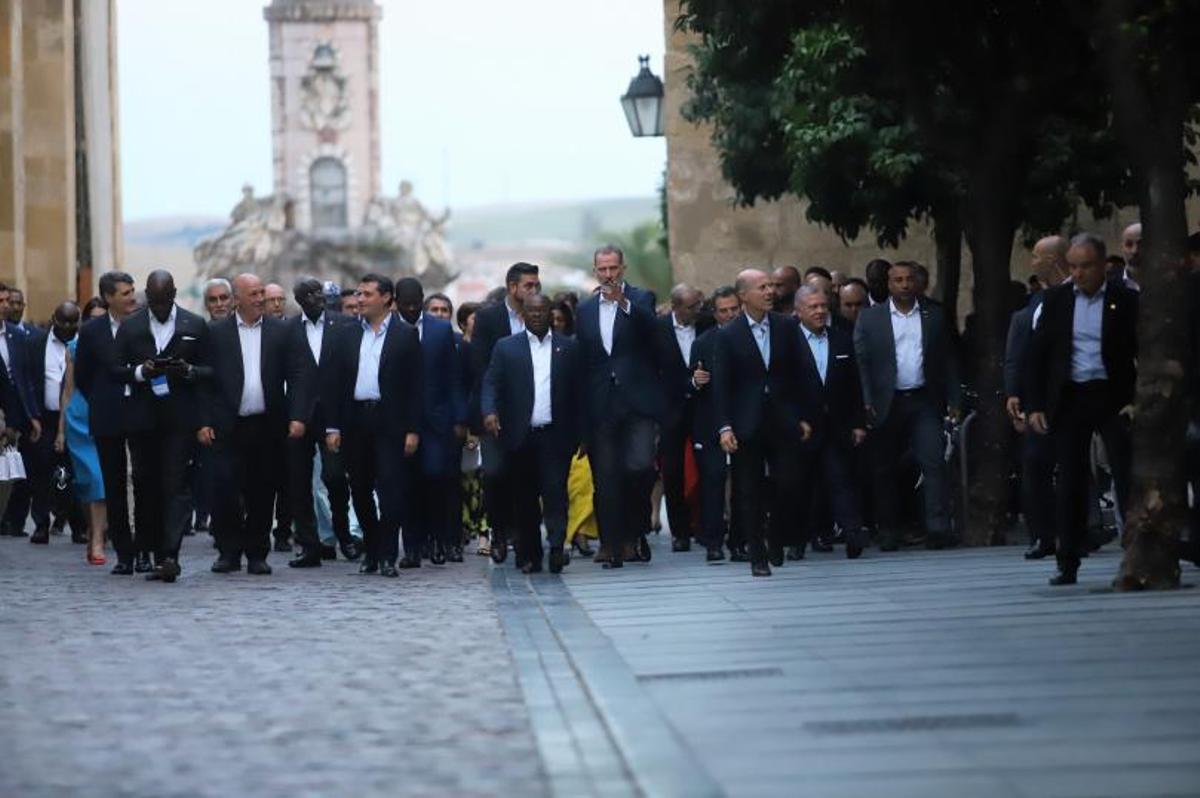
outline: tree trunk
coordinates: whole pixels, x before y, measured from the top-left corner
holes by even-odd
[[[1011,252],[1016,226],[1012,205],[1011,177],[1001,169],[985,168],[973,179],[966,203],[967,238],[972,256],[974,283],[974,329],[968,343],[973,350],[964,355],[975,360],[970,369],[975,375],[974,389],[978,396],[975,419],[972,423],[969,444],[976,470],[970,484],[965,542],[970,545],[986,545],[1004,542],[1009,491],[1009,448],[1012,436],[1003,404],[1002,364],[1009,312],[1007,302]]]
[[[1148,28],[1133,23],[1139,11],[1127,0],[1104,0],[1099,10],[1099,46],[1113,98],[1114,123],[1140,183],[1143,238],[1138,279],[1140,283],[1138,379],[1133,430],[1133,482],[1123,541],[1125,552],[1114,586],[1118,590],[1178,588],[1180,579],[1178,536],[1187,520],[1183,469],[1187,406],[1185,371],[1187,340],[1186,242],[1184,124],[1190,105],[1184,79],[1183,59],[1192,57],[1186,33],[1173,23],[1168,10]]]
[[[962,248],[962,227],[956,209],[936,214],[933,228],[936,250],[937,282],[933,293],[935,298],[941,301],[945,310],[947,320],[954,328],[955,334],[959,330],[958,309],[958,299],[960,283]]]

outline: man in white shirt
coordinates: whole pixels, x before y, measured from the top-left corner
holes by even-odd
[[[34,329],[28,342],[33,364],[41,378],[37,385],[41,407],[41,424],[46,433],[30,448],[29,467],[29,493],[13,518],[13,522],[24,526],[26,511],[33,517],[35,529],[30,539],[30,543],[45,544],[49,542],[51,510],[61,525],[70,515],[73,537],[86,543],[86,523],[70,500],[69,481],[63,497],[57,497],[52,489],[54,471],[58,467],[70,468],[69,457],[65,453],[54,453],[54,442],[62,409],[61,400],[68,345],[78,332],[81,310],[72,302],[64,302],[53,311],[50,330]],[[56,507],[52,507],[54,498],[66,499]],[[10,501],[10,512],[15,506]]]
[[[510,472],[509,513],[518,532],[518,560],[524,573],[538,573],[544,565],[540,527],[544,519],[550,551],[549,570],[558,574],[567,562],[564,548],[568,506],[567,483],[571,460],[581,440],[581,390],[577,344],[571,339],[550,332],[551,301],[539,293],[524,300],[524,330],[497,343],[482,385],[481,407],[485,432],[499,442],[508,459]]]
[[[655,319],[655,345],[658,351],[659,381],[664,397],[664,408],[660,428],[658,453],[668,520],[672,537],[672,550],[676,552],[689,551],[694,533],[691,513],[684,496],[684,461],[692,426],[694,387],[689,366],[696,337],[695,321],[704,301],[704,294],[689,285],[679,284],[671,291],[671,312]]]
[[[211,569],[218,574],[241,570],[241,557],[246,556],[248,574],[267,575],[272,571],[266,560],[269,551],[272,511],[285,438],[300,439],[305,435],[304,413],[309,388],[298,348],[292,345],[283,321],[264,315],[264,287],[258,276],[244,273],[233,280],[234,314],[211,326],[211,358],[212,378],[203,388],[197,437],[202,446],[211,447],[216,478],[213,529],[220,554]]]
[[[871,426],[875,478],[873,488],[881,551],[898,549],[900,516],[896,466],[905,451],[910,448],[923,476],[922,488],[928,548],[941,548],[955,544],[949,516],[944,448],[943,420],[946,415],[958,418],[961,392],[956,355],[948,323],[939,307],[918,300],[916,270],[911,262],[896,262],[888,271],[889,300],[861,311],[854,332],[854,346],[860,372],[867,423]]]

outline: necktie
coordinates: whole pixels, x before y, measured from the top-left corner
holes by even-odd
[[[755,335],[759,350],[763,361],[764,367],[769,368],[770,362],[770,346],[766,328],[764,324],[760,322],[755,327]]]

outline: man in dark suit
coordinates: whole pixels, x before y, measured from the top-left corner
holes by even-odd
[[[41,438],[41,409],[36,386],[40,384],[39,375],[33,365],[29,345],[29,335],[26,330],[12,323],[10,319],[9,297],[12,292],[7,286],[0,284],[0,361],[4,367],[0,376],[0,402],[3,406],[7,426],[21,433],[19,448],[28,474],[33,470],[33,449]],[[17,481],[10,499],[10,507],[2,525],[4,534],[16,537],[25,537],[24,522],[28,511],[30,491],[29,480]]]
[[[454,512],[461,514],[461,506],[451,506],[455,495],[454,485],[461,480],[461,445],[466,436],[467,402],[461,379],[460,360],[450,322],[425,313],[423,287],[415,278],[407,277],[396,283],[396,308],[401,318],[416,329],[421,346],[424,367],[422,420],[416,466],[413,470],[412,513],[413,522],[404,529],[405,551],[419,554],[427,546],[430,561],[436,565],[444,564],[448,558],[461,563],[460,541],[454,538]]]
[[[908,263],[896,263],[887,271],[890,298],[862,311],[855,326],[854,345],[860,373],[867,422],[872,426],[875,478],[873,487],[881,550],[892,551],[899,547],[899,503],[896,466],[904,452],[910,448],[923,476],[923,494],[928,548],[941,548],[955,543],[950,523],[944,455],[943,416],[959,416],[961,389],[949,329],[941,310],[917,298],[915,269]]]
[[[1028,355],[1034,327],[1034,314],[1040,312],[1045,290],[1039,290],[1031,296],[1027,306],[1015,312],[1011,318],[1006,341],[1004,365],[1004,381],[1006,397],[1006,411],[1015,429],[1021,436],[1021,473],[1020,478],[1021,506],[1030,537],[1030,547],[1025,553],[1025,559],[1034,560],[1054,555],[1056,551],[1053,490],[1054,450],[1050,439],[1029,429],[1024,408],[1028,401],[1026,382],[1028,371]],[[1060,284],[1067,273],[1066,258],[1068,243],[1064,237],[1057,235],[1041,238],[1033,247],[1031,265],[1040,285],[1050,287]]]
[[[650,496],[655,480],[654,464],[656,428],[663,409],[663,396],[658,384],[658,363],[653,342],[656,300],[652,292],[625,283],[623,252],[610,244],[594,252],[593,271],[599,285],[598,291],[579,305],[576,332],[583,361],[588,422],[584,435],[595,481],[594,501],[602,545],[596,559],[613,568],[621,568],[625,559],[634,557],[648,562],[650,551],[645,538],[650,526]]]
[[[519,532],[517,544],[522,571],[528,574],[542,571],[543,553],[540,528],[544,518],[550,550],[548,569],[559,574],[567,561],[564,549],[568,507],[567,484],[571,461],[581,439],[583,403],[578,348],[573,339],[550,332],[551,310],[550,300],[541,294],[528,297],[523,304],[526,330],[503,339],[496,345],[482,388],[481,405],[486,433],[496,438],[505,451],[511,471],[511,512]]]
[[[794,498],[799,486],[800,446],[811,438],[809,398],[801,395],[798,377],[799,338],[794,317],[772,312],[773,292],[768,274],[752,269],[739,273],[735,286],[743,307],[743,316],[721,328],[716,337],[713,389],[721,448],[732,457],[735,510],[749,545],[753,576],[771,576],[770,563],[778,567],[783,564],[785,542],[796,523]],[[770,530],[764,530],[768,499],[763,486],[770,482]]]
[[[208,362],[209,328],[200,317],[175,305],[176,289],[171,273],[158,269],[148,276],[145,290],[147,307],[130,315],[118,328],[112,371],[115,378],[130,388],[123,402],[124,427],[128,430],[136,497],[140,498],[136,509],[139,542],[158,557],[154,569],[146,578],[173,583],[180,573],[178,557],[184,526],[190,519],[186,501],[186,470],[198,427],[198,384],[212,375]]]
[[[832,325],[828,293],[818,285],[806,284],[797,291],[795,304],[799,327],[799,375],[801,395],[815,397],[816,412],[812,415],[813,437],[805,456],[808,461],[807,478],[802,480],[799,508],[814,508],[818,491],[823,487],[833,519],[843,530],[847,557],[853,559],[860,556],[867,543],[853,473],[853,450],[864,442],[866,433],[861,387],[851,334]],[[807,525],[803,525],[796,558],[802,557],[805,543],[814,536],[815,512],[805,513]]]
[[[125,394],[133,389],[116,379],[114,372],[116,353],[115,339],[120,326],[136,307],[136,296],[133,278],[125,272],[109,271],[99,277],[99,295],[109,310],[107,315],[86,321],[80,329],[74,364],[75,385],[87,401],[89,410],[89,431],[95,441],[105,489],[108,536],[113,544],[118,560],[111,572],[116,575],[129,575],[134,572],[136,548],[131,530],[127,494],[128,467],[127,438],[123,406]],[[147,504],[144,481],[134,485],[136,507],[143,512]],[[148,526],[139,528],[139,534],[149,535]]]
[[[671,312],[655,319],[655,343],[660,372],[659,381],[663,396],[663,413],[660,428],[658,451],[669,524],[672,535],[672,549],[677,552],[690,550],[693,533],[691,517],[684,495],[684,466],[686,451],[693,424],[693,397],[696,389],[692,386],[691,351],[696,339],[696,318],[704,302],[704,294],[690,286],[681,283],[673,288],[671,294]]]
[[[296,282],[293,294],[302,314],[284,322],[290,337],[290,347],[299,354],[305,373],[307,405],[300,411],[306,434],[286,440],[290,500],[300,554],[289,562],[289,567],[319,567],[322,562],[322,548],[318,533],[313,484],[314,457],[321,457],[321,480],[328,493],[333,530],[344,557],[354,562],[362,555],[359,546],[350,533],[349,514],[350,493],[342,454],[325,446],[328,413],[326,408],[331,396],[336,396],[336,364],[334,354],[340,329],[348,326],[358,331],[358,325],[340,314],[326,309],[326,298],[321,281],[306,276]]]
[[[370,273],[362,278],[356,293],[362,322],[338,331],[335,376],[326,409],[328,417],[326,444],[332,451],[340,451],[344,441],[353,504],[364,533],[365,554],[359,573],[396,577],[400,527],[412,522],[407,492],[420,442],[424,378],[421,346],[415,329],[392,313],[393,282],[388,278]],[[420,551],[406,551],[401,567],[420,567]],[[380,512],[376,512],[375,497],[377,492]]]
[[[477,434],[483,432],[480,408],[482,382],[495,345],[501,339],[524,330],[522,307],[525,299],[540,292],[539,270],[535,264],[520,262],[509,267],[505,279],[505,298],[503,302],[481,306],[475,315],[474,330],[469,350],[473,378],[469,401],[469,413],[473,429]],[[508,489],[505,483],[507,472],[504,450],[492,436],[482,436],[482,479],[485,511],[492,528],[491,556],[495,563],[503,563],[507,556],[510,527]]]
[[[1072,282],[1046,290],[1029,355],[1028,422],[1035,433],[1052,435],[1057,470],[1056,505],[1058,574],[1050,580],[1052,585],[1075,584],[1079,561],[1079,547],[1085,538],[1087,523],[1089,448],[1093,433],[1099,433],[1104,441],[1116,485],[1118,513],[1127,509],[1131,454],[1130,427],[1136,384],[1138,294],[1119,280],[1106,281],[1105,244],[1097,236],[1083,234],[1073,237],[1066,257]]]
[[[714,325],[699,335],[691,349],[691,380],[694,390],[691,437],[699,474],[701,518],[699,540],[706,548],[706,560],[711,562],[725,559],[723,544],[728,533],[730,558],[735,561],[748,561],[744,539],[736,522],[736,512],[731,513],[733,524],[726,525],[726,490],[729,456],[720,446],[717,417],[711,381],[718,330],[737,318],[742,307],[734,286],[725,286],[716,290],[711,299]]]
[[[209,362],[213,376],[202,385],[197,440],[214,451],[215,500],[213,526],[219,554],[211,569],[216,573],[240,572],[242,555],[247,559],[247,572],[256,576],[272,573],[266,559],[271,547],[271,527],[275,484],[274,473],[284,456],[284,439],[299,440],[305,436],[304,415],[310,403],[306,394],[310,389],[298,346],[294,347],[284,321],[264,315],[264,287],[257,275],[241,274],[233,280],[234,313],[210,327]]]
[[[71,469],[70,459],[66,452],[54,452],[54,440],[62,410],[61,401],[68,345],[78,332],[81,310],[72,302],[64,302],[53,311],[49,330],[33,328],[29,338],[30,362],[39,375],[35,387],[39,394],[41,410],[40,422],[45,433],[31,448],[32,470],[29,474],[30,493],[28,507],[34,521],[35,530],[30,543],[45,544],[49,542],[52,504],[52,485],[55,468]],[[80,506],[71,500],[70,482],[68,478],[64,505],[53,508],[61,521],[70,518],[73,540],[86,543],[86,523]],[[24,526],[26,508],[20,508],[16,522]]]

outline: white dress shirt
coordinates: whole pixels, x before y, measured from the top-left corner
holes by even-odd
[[[306,316],[302,316],[302,322],[309,348],[312,353],[315,362],[319,365],[325,325],[325,315],[323,312],[314,323]]]
[[[505,306],[507,311],[510,329],[510,334],[516,334],[525,330],[525,324],[524,319],[521,313],[513,309],[511,305],[508,296],[505,299]]]
[[[418,334],[418,341],[423,341],[423,329],[424,313],[421,313],[415,323],[414,326]],[[511,326],[511,318],[510,320],[510,328]]]
[[[67,344],[63,342],[51,331],[48,336],[44,362],[44,406],[47,411],[59,411],[61,407],[61,394],[66,365]]]
[[[680,325],[673,311],[671,315],[675,337],[685,364],[690,364],[691,360],[691,350],[696,337],[696,333],[694,325]]]
[[[0,320],[0,357],[3,361],[4,367],[11,377],[12,372],[10,364],[10,355],[7,337],[7,323]]]
[[[115,340],[119,329],[120,323],[118,320],[109,313],[108,316],[110,326],[110,330],[113,338]]]
[[[551,378],[551,364],[553,347],[552,334],[548,331],[540,341],[533,333],[526,331],[533,368],[534,399],[530,422],[532,428],[538,428],[552,423]]]
[[[823,329],[819,332],[814,332],[802,324],[801,327],[806,341],[811,351],[819,373],[820,379],[824,385],[827,381],[827,377],[829,350],[829,342],[827,329]]]
[[[1073,287],[1074,303],[1071,361],[1071,380],[1077,383],[1108,379],[1102,356],[1102,339],[1105,292],[1102,287],[1090,298],[1077,287]]]
[[[175,333],[177,310],[177,305],[173,305],[170,314],[165,322],[160,322],[153,312],[148,312],[150,330],[155,342],[156,353],[160,354],[169,344]],[[135,381],[144,382],[145,378],[142,371],[142,366],[138,365],[135,370]]]
[[[760,321],[755,322],[749,313],[743,313],[761,356],[765,368],[769,370],[771,359],[770,328],[770,313],[765,313]]]
[[[261,317],[253,324],[247,324],[239,314],[235,313],[243,370],[243,383],[238,416],[245,417],[262,414],[266,411],[261,369],[261,354],[263,321]]]
[[[605,299],[602,292],[599,296],[599,319],[601,339],[606,353],[612,354],[615,323],[618,306],[617,302]],[[620,306],[620,310],[628,316],[631,306],[627,296]],[[622,284],[622,292],[627,288]]]
[[[896,390],[910,390],[922,387],[925,381],[923,374],[923,355],[922,322],[919,302],[915,302],[909,313],[902,313],[896,306],[893,300],[889,298],[888,302],[896,356]]]
[[[365,319],[361,322],[362,334],[354,393],[354,400],[359,401],[377,401],[381,399],[381,392],[379,378],[379,370],[382,351],[387,332],[393,316],[389,314],[385,316],[377,333]]]

